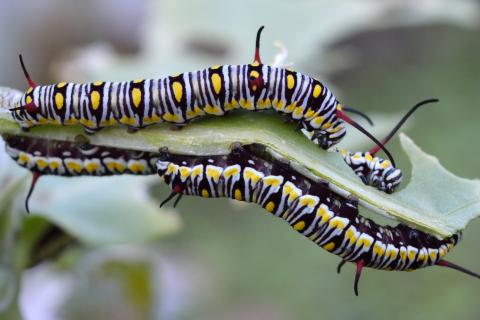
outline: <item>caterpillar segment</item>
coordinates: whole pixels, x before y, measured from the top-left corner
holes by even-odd
[[[328,182],[315,182],[294,171],[286,164],[273,159],[264,160],[241,148],[237,148],[229,156],[199,157],[192,157],[173,155],[165,153],[157,163],[158,173],[173,191],[161,205],[178,196],[189,195],[210,198],[225,197],[241,201],[256,203],[271,214],[284,220],[294,229],[322,248],[342,258],[338,271],[344,263],[351,262],[357,265],[353,291],[358,295],[358,283],[364,267],[384,270],[409,271],[434,265],[451,267],[480,279],[479,275],[444,260],[445,255],[457,244],[460,238],[460,233],[442,240],[400,223],[397,227],[381,226],[359,214],[357,201],[340,196],[329,189]]]
[[[21,65],[30,87],[14,108],[10,109],[13,117],[23,129],[27,130],[32,127],[45,124],[62,125],[82,125],[87,133],[92,134],[105,127],[119,125],[127,126],[132,131],[162,122],[166,122],[181,125],[206,114],[220,116],[236,109],[255,111],[272,109],[287,116],[298,123],[307,137],[322,148],[327,149],[339,142],[346,134],[345,120],[365,134],[383,149],[389,158],[394,162],[390,154],[379,141],[346,115],[334,94],[321,82],[311,77],[289,69],[263,64],[260,57],[260,43],[261,27],[257,33],[254,60],[251,64],[215,66],[210,68],[156,79],[143,79],[121,82],[100,81],[89,83],[70,83],[64,82],[48,85],[38,85],[32,81],[20,56]]]
[[[29,191],[25,201],[25,208],[29,213],[29,200],[40,177],[46,175],[52,175],[69,177],[82,176],[109,176],[122,174],[143,175],[156,174],[156,164],[159,154],[112,148],[99,147],[86,143],[80,138],[78,142],[70,142],[9,135],[3,135],[6,145],[6,152],[16,163],[32,172],[32,179]]]

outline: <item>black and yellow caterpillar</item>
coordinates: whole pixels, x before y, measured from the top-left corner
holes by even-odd
[[[346,134],[344,121],[352,125],[372,139],[388,155],[390,167],[396,167],[393,158],[386,148],[371,134],[345,114],[344,110],[362,113],[350,108],[343,108],[331,91],[321,82],[311,77],[289,69],[262,64],[259,51],[262,26],[257,33],[255,54],[253,63],[242,65],[226,65],[155,79],[144,79],[122,82],[101,81],[90,83],[69,83],[63,82],[50,85],[37,85],[30,77],[20,56],[21,65],[29,84],[29,89],[11,110],[13,118],[25,130],[35,126],[44,124],[65,125],[82,125],[87,133],[91,134],[107,126],[126,125],[131,131],[162,122],[184,125],[193,119],[205,115],[221,116],[235,109],[258,111],[269,109],[285,114],[298,123],[303,133],[314,142],[325,150],[338,143]]]
[[[44,140],[30,137],[4,136],[8,153],[17,164],[30,170],[34,176],[30,195],[37,179],[42,175],[78,176],[82,175],[103,176],[118,174],[151,174],[158,173],[173,191],[161,205],[176,197],[175,206],[183,195],[192,195],[207,198],[225,197],[241,201],[256,203],[273,215],[282,218],[297,231],[324,249],[343,258],[338,269],[347,261],[357,265],[354,287],[355,292],[358,296],[358,282],[363,267],[387,270],[413,270],[434,265],[449,267],[479,278],[477,274],[444,260],[445,255],[456,245],[460,238],[460,233],[442,240],[400,223],[397,227],[381,226],[359,214],[358,203],[355,199],[346,198],[334,192],[326,181],[314,181],[293,170],[289,164],[273,158],[256,146],[236,147],[229,155],[215,156],[185,156],[172,154],[167,151],[153,153],[90,145],[82,140],[76,143]]]

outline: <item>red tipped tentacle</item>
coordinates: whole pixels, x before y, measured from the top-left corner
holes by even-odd
[[[356,296],[358,296],[358,284],[360,279],[361,273],[362,270],[366,263],[362,258],[361,260],[357,261],[356,264],[356,269],[354,285],[354,291]]]
[[[161,202],[160,207],[160,208],[171,200],[176,196],[178,196],[174,203],[174,208],[177,205],[183,195],[183,193],[184,187],[181,185],[178,185],[174,186],[171,192],[167,198],[163,201]]]
[[[391,154],[385,147],[382,143],[381,143],[371,134],[359,124],[352,119],[347,115],[345,113],[341,108],[342,107],[337,107],[336,113],[337,117],[349,124],[351,125],[371,139],[374,142],[382,149],[390,160],[393,166],[395,167],[395,162],[392,155]]]
[[[19,58],[22,69],[30,87],[33,88],[35,88],[37,85],[32,79],[29,74],[26,68],[24,63],[22,54],[19,54]]]
[[[257,63],[262,64],[260,56],[260,41],[261,33],[264,28],[264,26],[261,26],[257,32],[256,39],[255,51],[254,58],[254,62],[259,62]]]
[[[478,274],[474,272],[455,264],[445,260],[440,260],[436,265],[444,267],[447,267],[461,272],[480,279],[480,274]]]

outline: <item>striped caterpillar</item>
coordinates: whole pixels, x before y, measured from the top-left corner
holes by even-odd
[[[192,120],[204,115],[213,115],[220,116],[238,108],[253,111],[271,109],[288,116],[298,124],[304,134],[323,149],[327,149],[339,142],[346,134],[345,122],[355,127],[375,142],[388,156],[391,166],[395,168],[395,163],[389,151],[372,135],[347,115],[345,110],[364,115],[355,109],[342,106],[330,90],[320,81],[292,70],[263,64],[260,57],[260,42],[262,27],[257,32],[254,60],[251,64],[217,66],[202,70],[156,79],[145,79],[123,82],[114,82],[102,81],[80,84],[63,82],[50,85],[37,85],[31,78],[20,55],[20,62],[30,87],[16,105],[10,109],[15,120],[24,129],[44,124],[65,125],[82,125],[87,133],[91,134],[105,127],[121,124],[127,126],[131,131],[162,122],[183,125]]]
[[[479,275],[443,259],[460,239],[460,233],[442,240],[400,223],[397,227],[381,226],[359,214],[358,203],[355,199],[341,196],[334,192],[326,181],[315,181],[300,174],[292,169],[289,164],[268,156],[265,151],[255,145],[234,148],[230,155],[214,156],[186,156],[170,154],[167,150],[156,153],[139,152],[115,148],[93,146],[81,141],[77,143],[45,140],[14,136],[5,136],[8,154],[20,165],[32,171],[35,179],[44,174],[68,176],[87,175],[100,176],[118,174],[150,174],[157,172],[172,190],[171,194],[162,202],[161,206],[176,197],[174,207],[183,195],[201,196],[206,198],[225,197],[241,201],[256,203],[273,215],[282,218],[294,229],[322,248],[341,257],[338,272],[345,262],[356,263],[354,291],[358,296],[358,284],[362,269],[366,267],[385,270],[413,270],[434,265],[452,268],[478,278]]]

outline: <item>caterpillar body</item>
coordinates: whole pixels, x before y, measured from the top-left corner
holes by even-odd
[[[332,92],[320,81],[295,71],[262,63],[259,54],[261,27],[257,33],[255,54],[253,63],[242,65],[227,65],[155,79],[144,79],[122,82],[101,81],[89,83],[69,83],[63,82],[50,85],[37,85],[30,77],[20,56],[21,64],[30,87],[11,111],[12,117],[24,130],[42,124],[67,125],[82,125],[87,133],[91,134],[105,127],[117,125],[125,125],[132,131],[162,122],[183,125],[196,118],[206,115],[221,116],[235,109],[243,109],[253,111],[272,109],[288,116],[299,124],[302,132],[312,141],[325,150],[339,142],[346,134],[345,121],[355,127],[375,142],[387,155],[395,167],[393,158],[386,148],[372,135],[343,112],[352,111],[364,116],[361,112],[351,108],[343,108]]]
[[[158,173],[173,191],[161,205],[176,197],[175,206],[183,195],[201,196],[205,198],[224,197],[257,204],[273,215],[282,218],[297,231],[322,248],[343,258],[339,268],[347,261],[355,263],[357,267],[354,289],[358,295],[358,282],[363,267],[387,270],[413,270],[434,265],[450,267],[479,278],[477,274],[444,260],[445,255],[456,245],[460,238],[459,234],[440,240],[419,230],[400,224],[395,227],[381,226],[359,214],[358,201],[338,195],[330,189],[328,182],[312,180],[295,171],[286,163],[264,155],[258,148],[248,146],[236,148],[227,156],[191,156],[175,155],[164,151],[157,153],[142,153],[123,149],[84,145],[77,143],[44,140],[17,136],[5,136],[8,154],[20,165],[32,171],[38,177],[43,174],[70,176],[82,175],[143,174]],[[75,165],[69,165],[67,159],[74,160]],[[95,170],[88,167],[95,162]]]

